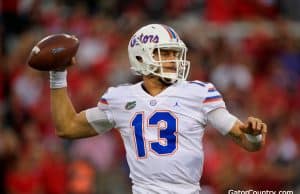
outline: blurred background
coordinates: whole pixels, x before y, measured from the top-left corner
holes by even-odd
[[[44,36],[54,33],[74,33],[80,40],[80,47],[77,55],[78,65],[69,68],[69,93],[77,111],[94,106],[107,87],[126,82],[136,82],[137,78],[130,74],[127,52],[127,45],[131,36],[139,27],[151,23],[164,23],[173,27],[182,38],[189,48],[188,57],[192,62],[190,80],[212,81],[221,92],[229,110],[243,120],[250,115],[255,115],[263,119],[270,126],[266,146],[258,153],[250,153],[243,150],[208,126],[204,140],[205,162],[201,185],[205,194],[227,193],[227,189],[280,190],[285,189],[300,193],[300,57],[300,1],[294,0],[114,0],[107,1],[102,0],[2,0],[0,6],[0,43],[0,124],[0,194],[62,194],[66,193],[79,194],[130,194],[131,184],[122,141],[116,129],[102,136],[78,140],[64,140],[55,136],[50,114],[48,74],[31,70],[26,64],[26,59],[34,44]]]

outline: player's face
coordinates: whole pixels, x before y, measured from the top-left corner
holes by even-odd
[[[157,51],[159,50],[155,50],[153,54],[154,54],[154,59],[158,61],[168,61],[166,62],[161,62],[163,69],[164,72],[167,73],[176,73],[177,70],[176,63],[173,61],[170,60],[175,60],[179,58],[180,53],[178,51],[172,50],[166,50],[160,49],[160,52]],[[159,52],[160,54],[160,59],[159,56]]]

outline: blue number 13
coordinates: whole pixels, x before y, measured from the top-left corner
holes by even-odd
[[[158,111],[151,115],[147,121],[147,126],[156,128],[159,130],[158,137],[157,141],[151,141],[149,145],[149,149],[155,153],[159,155],[167,155],[173,153],[177,148],[177,118],[169,112],[163,111]],[[136,113],[131,121],[131,126],[134,130],[134,135],[137,152],[138,158],[142,158],[146,156],[146,152],[145,148],[146,148],[144,136],[144,113]]]

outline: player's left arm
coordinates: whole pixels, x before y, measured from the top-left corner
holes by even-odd
[[[236,143],[244,148],[249,151],[256,151],[258,150],[265,144],[267,131],[267,125],[261,119],[253,117],[248,117],[246,121],[244,123],[239,120],[236,120],[236,121],[231,129],[227,135],[228,136]]]
[[[267,130],[267,125],[259,119],[254,117],[249,117],[244,123],[230,113],[224,108],[218,108],[213,110],[208,113],[208,122],[221,133],[228,136],[236,143],[245,149],[249,151],[256,151],[260,149],[265,143]]]

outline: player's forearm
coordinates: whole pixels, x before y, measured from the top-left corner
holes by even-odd
[[[251,142],[246,139],[245,134],[241,133],[242,134],[230,134],[230,136],[233,140],[236,143],[242,147],[246,150],[250,152],[258,151],[262,146],[262,143],[260,142],[255,143]]]
[[[71,130],[72,126],[72,121],[76,115],[76,113],[67,92],[67,88],[60,88],[58,89],[51,89],[51,110],[52,118],[54,122],[56,130],[56,134],[61,137],[68,137],[68,131]]]
[[[67,71],[51,71],[50,74],[51,101],[51,109],[53,120],[55,124],[56,130],[56,134],[61,137],[66,138],[80,138],[93,136],[98,134],[92,127],[87,120],[86,116],[85,111],[83,111],[77,114],[69,97],[67,91]]]

